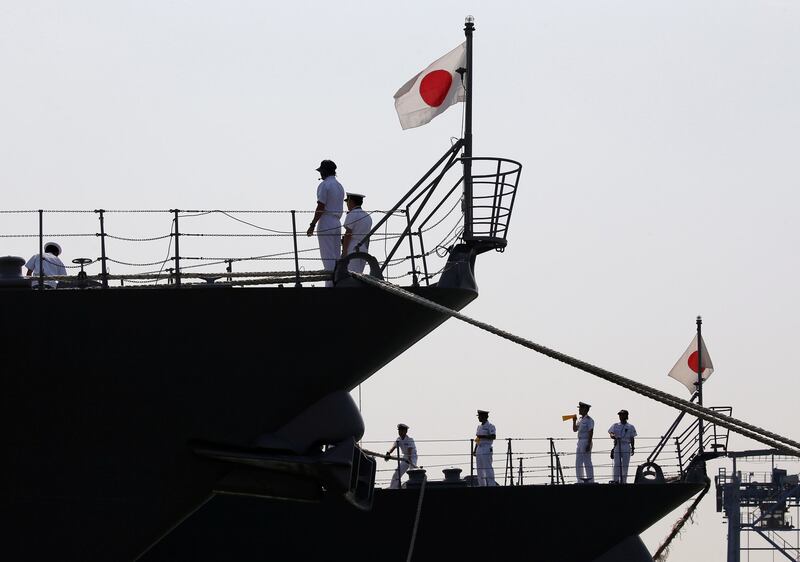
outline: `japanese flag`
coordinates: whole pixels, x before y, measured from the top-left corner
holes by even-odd
[[[454,104],[465,100],[465,92],[460,75],[455,71],[460,68],[466,68],[466,45],[463,43],[443,56],[412,78],[398,90],[394,96],[396,109],[402,128],[407,129],[417,127],[425,124]]]
[[[690,345],[669,373],[669,376],[677,380],[685,385],[691,394],[697,390],[698,373],[699,367],[698,338],[696,334]],[[710,377],[714,370],[710,356],[701,337],[700,340],[700,347],[702,351],[702,364],[703,368],[702,379],[704,381]]]

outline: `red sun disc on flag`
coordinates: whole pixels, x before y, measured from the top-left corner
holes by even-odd
[[[451,73],[445,70],[434,70],[423,77],[419,87],[419,91],[422,98],[425,103],[432,107],[439,107],[444,101],[449,91],[452,84],[452,77]]]
[[[699,373],[699,355],[698,351],[693,351],[687,360],[689,368],[696,373]]]

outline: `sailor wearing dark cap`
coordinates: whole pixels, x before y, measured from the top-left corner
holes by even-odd
[[[342,256],[346,256],[351,253],[358,252],[368,252],[369,243],[369,239],[365,238],[372,228],[372,220],[369,214],[362,209],[363,200],[365,195],[351,192],[347,192],[346,202],[348,211],[344,224],[345,234],[342,240]],[[365,260],[361,259],[352,259],[348,264],[348,270],[363,273],[365,265]]]
[[[476,430],[475,446],[472,454],[475,456],[478,481],[479,486],[497,486],[492,465],[493,459],[493,443],[496,438],[496,427],[488,421],[489,412],[484,410],[477,410],[477,416],[480,422]]]
[[[612,425],[609,429],[609,436],[614,439],[613,460],[613,480],[619,483],[626,483],[630,458],[635,453],[635,437],[637,433],[635,428],[632,424],[628,423],[628,411],[623,409],[618,412],[619,422]]]
[[[414,440],[407,433],[409,426],[403,423],[397,424],[398,436],[392,447],[386,454],[384,458],[388,461],[395,448],[399,453],[399,457],[398,466],[392,478],[390,488],[399,490],[402,477],[410,467],[416,468],[417,464],[417,451]]]
[[[573,431],[577,433],[576,460],[576,475],[578,483],[590,483],[594,482],[594,471],[591,457],[594,423],[593,419],[588,414],[591,405],[583,402],[578,402],[578,412],[581,416],[579,421],[573,416]]]
[[[34,276],[38,277],[40,273],[40,269],[43,269],[44,276],[68,275],[65,266],[59,257],[62,251],[61,246],[57,243],[49,240],[43,247],[43,252],[41,256],[37,253],[30,258],[25,265],[27,269],[27,276]],[[44,285],[51,288],[57,288],[58,280],[44,281]],[[38,281],[33,281],[32,287],[38,286]]]
[[[322,180],[317,189],[317,205],[314,216],[307,231],[309,237],[313,235],[318,223],[317,233],[321,258],[325,270],[333,271],[337,260],[341,257],[341,250],[340,242],[341,234],[341,224],[340,220],[343,210],[344,189],[336,178],[336,164],[330,160],[323,160],[317,170],[320,174]],[[333,287],[333,281],[326,281],[326,287]]]

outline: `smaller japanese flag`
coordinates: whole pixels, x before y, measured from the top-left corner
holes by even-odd
[[[455,70],[466,67],[466,44],[464,42],[453,50],[434,62],[403,85],[394,96],[396,109],[403,130],[426,124],[453,104],[464,101],[466,96],[460,75]]]
[[[697,390],[697,385],[699,365],[698,342],[698,337],[696,334],[690,345],[669,373],[669,376],[677,380],[685,385],[691,394]],[[714,370],[712,361],[701,336],[700,343],[702,354],[702,364],[703,368],[702,379],[704,381],[708,379]]]

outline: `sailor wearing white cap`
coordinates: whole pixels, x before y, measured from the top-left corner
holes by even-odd
[[[348,192],[345,201],[347,205],[348,211],[344,224],[345,232],[342,242],[342,257],[357,251],[362,252],[368,252],[369,244],[369,239],[365,239],[366,235],[371,231],[373,225],[371,216],[362,209],[363,200],[365,196],[362,194]],[[348,265],[348,270],[360,273],[363,273],[366,261],[362,259],[352,259]]]
[[[475,457],[478,481],[479,486],[497,486],[492,465],[493,459],[493,443],[496,438],[496,427],[488,421],[489,412],[484,410],[477,410],[477,416],[480,422],[476,430],[475,445],[474,449],[472,453]]]
[[[627,410],[618,411],[619,423],[614,423],[609,429],[609,436],[614,439],[615,443],[612,453],[613,459],[613,480],[623,484],[627,482],[628,470],[630,458],[635,453],[635,437],[637,434],[635,427],[627,421],[629,415]]]
[[[320,174],[322,180],[317,189],[317,205],[314,216],[307,231],[307,236],[312,236],[318,222],[317,234],[321,258],[325,270],[333,271],[337,260],[341,257],[340,239],[341,235],[341,224],[340,220],[343,210],[344,189],[336,178],[336,164],[330,160],[323,160],[317,170]],[[326,281],[326,287],[333,287],[333,281]]]
[[[417,451],[414,440],[406,434],[409,428],[406,424],[401,423],[397,425],[398,433],[398,437],[395,441],[392,447],[386,454],[384,458],[388,461],[394,449],[398,449],[399,457],[398,466],[392,478],[390,488],[395,489],[400,489],[400,482],[402,477],[410,467],[416,468],[418,459],[417,455]]]
[[[42,261],[44,262],[43,272],[45,276],[67,275],[66,267],[58,256],[61,254],[62,250],[59,244],[55,242],[49,241],[43,247]],[[25,265],[28,270],[26,275],[38,277],[40,272],[40,258],[39,254],[34,254]],[[46,287],[57,288],[58,281],[52,280],[50,281],[44,281]],[[38,281],[33,281],[32,286],[38,286]]]
[[[593,436],[594,421],[588,414],[591,405],[583,402],[579,402],[578,407],[578,411],[581,417],[579,421],[573,416],[573,431],[577,432],[576,461],[576,475],[578,483],[590,483],[594,482],[594,474],[591,456]]]

